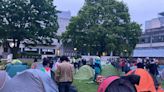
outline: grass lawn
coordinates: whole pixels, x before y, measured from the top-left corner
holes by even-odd
[[[98,86],[99,85],[95,83],[91,83],[90,84],[91,80],[74,80],[74,84],[78,90],[78,92],[97,92]],[[106,76],[115,75],[120,75],[120,74],[113,66],[109,65],[110,66],[103,66],[102,69],[102,75]]]
[[[86,83],[89,81],[84,81],[74,80],[74,85],[76,85],[76,87],[78,90],[78,92],[97,92],[98,86],[97,84],[93,83]],[[164,80],[163,82],[163,89],[164,87]]]
[[[98,85],[94,83],[88,83],[89,81],[78,80],[74,80],[74,84],[78,90],[78,92],[97,92]]]
[[[74,80],[74,84],[76,87],[78,91],[79,92],[97,92],[98,86],[96,83],[87,83],[91,81],[87,80],[89,81],[85,80]],[[115,75],[123,75],[117,71],[111,66],[104,66],[106,67],[102,67],[104,68],[102,72],[102,75],[108,75],[109,76],[114,74]],[[164,88],[164,80],[162,83],[162,87]],[[108,67],[110,71],[105,71],[108,70]]]

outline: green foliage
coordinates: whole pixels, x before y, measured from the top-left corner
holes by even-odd
[[[140,36],[141,32],[140,25],[139,25],[135,22],[131,22],[130,17],[128,10],[128,7],[122,2],[121,2],[114,0],[86,0],[86,1],[82,9],[79,11],[78,16],[72,18],[70,25],[68,27],[68,31],[63,34],[63,41],[65,44],[70,43],[73,47],[77,47],[80,52],[90,52],[91,54],[95,54],[98,52],[100,53],[105,52],[110,53],[111,51],[115,53],[119,53],[124,52],[125,48],[127,51],[127,53],[131,53],[135,46],[138,41],[138,37]]]
[[[56,38],[55,33],[57,31],[58,27],[57,19],[57,15],[56,15],[58,11],[55,8],[57,7],[53,6],[53,0],[1,0],[0,3],[0,39],[2,39],[2,41],[6,41],[8,39],[12,39],[15,44],[18,44],[13,48],[19,47],[20,42],[24,40],[24,44],[48,44],[52,43],[52,38]],[[18,50],[17,48],[16,52]]]

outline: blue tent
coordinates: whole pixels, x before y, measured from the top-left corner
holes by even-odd
[[[6,71],[10,77],[14,77],[16,74],[25,70],[29,68],[28,67],[27,65],[19,64],[10,64],[6,66]]]

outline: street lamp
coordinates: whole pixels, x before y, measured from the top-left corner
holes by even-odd
[[[74,51],[77,51],[77,48],[74,48]]]
[[[126,48],[124,51],[125,52],[125,56],[128,56],[128,53],[126,52],[128,52]]]
[[[15,45],[14,42],[9,42],[9,45],[12,49]]]
[[[74,51],[77,57],[77,48],[74,48]]]
[[[57,53],[57,55],[60,56],[60,50],[58,48]]]
[[[126,48],[124,51],[125,52],[127,52]]]

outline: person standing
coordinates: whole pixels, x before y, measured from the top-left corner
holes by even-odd
[[[63,55],[60,59],[61,63],[59,64],[55,74],[56,78],[56,80],[58,83],[59,88],[59,92],[69,92],[70,87],[73,81],[73,65],[70,64],[69,61],[68,57],[64,56]]]
[[[97,76],[101,74],[102,69],[101,66],[101,62],[100,57],[97,57],[95,60],[94,68],[95,70],[95,75],[93,81],[96,81]]]
[[[48,58],[44,58],[42,64],[43,66],[40,70],[45,73],[49,75],[48,76],[52,77],[51,78],[55,76],[51,76],[51,65],[52,67],[51,62]]]
[[[144,61],[142,59],[138,59],[137,62],[137,68],[141,68],[144,69]]]
[[[32,69],[36,69],[38,64],[38,62],[37,58],[34,58],[34,60],[31,66]]]

